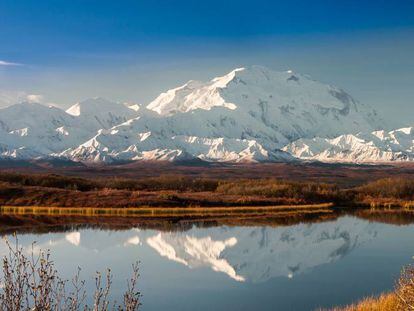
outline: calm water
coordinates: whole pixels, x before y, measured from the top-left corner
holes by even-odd
[[[114,275],[114,294],[119,297],[129,275],[131,262],[141,261],[140,289],[144,296],[142,310],[312,310],[316,308],[350,303],[362,297],[391,289],[403,265],[412,263],[414,252],[414,225],[399,226],[372,222],[348,216],[330,222],[301,224],[283,227],[229,227],[193,228],[187,231],[162,232],[155,230],[141,230],[137,228],[123,231],[87,229],[62,233],[34,234],[24,234],[19,237],[21,245],[29,246],[33,241],[37,241],[37,247],[51,250],[58,269],[68,279],[75,273],[78,266],[82,266],[82,278],[89,280],[88,286],[92,287],[94,271],[111,267]],[[1,256],[6,252],[5,245],[1,242]]]

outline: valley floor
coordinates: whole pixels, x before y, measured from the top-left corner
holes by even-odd
[[[196,178],[230,180],[239,179],[255,179],[270,178],[297,181],[333,183],[343,186],[356,186],[371,181],[391,177],[414,178],[414,163],[400,163],[377,165],[364,165],[332,164],[316,162],[274,163],[241,163],[237,164],[200,162],[140,162],[118,163],[107,165],[86,166],[81,163],[75,162],[51,160],[23,161],[0,160],[0,172],[7,172],[27,174],[54,174],[66,176],[76,176],[89,179],[110,178],[117,177],[131,179],[140,179],[164,176],[176,176]]]
[[[333,166],[328,166],[332,172],[331,179],[327,179],[328,171],[325,166],[312,165],[291,166],[291,174],[281,178],[280,167],[265,164],[253,166],[241,166],[239,172],[230,166],[213,166],[212,170],[218,170],[222,173],[214,175],[203,167],[190,167],[188,171],[199,169],[210,174],[180,174],[185,168],[179,167],[173,176],[167,168],[164,174],[157,175],[153,170],[153,176],[147,176],[145,172],[135,171],[129,168],[130,175],[119,174],[116,167],[109,176],[108,167],[79,170],[78,177],[71,175],[76,172],[57,174],[53,170],[32,171],[19,173],[14,170],[0,170],[0,206],[80,208],[121,209],[134,208],[141,214],[152,213],[160,208],[165,215],[167,209],[176,213],[186,214],[219,212],[224,214],[245,213],[248,206],[252,212],[282,212],[297,213],[342,210],[349,210],[365,208],[403,208],[410,209],[414,207],[414,180],[410,166],[406,167],[339,167],[337,171]],[[254,167],[257,171],[256,178],[249,177]],[[270,177],[269,172],[272,167],[275,171],[275,177]],[[300,171],[304,178],[299,178],[294,174]],[[325,170],[326,177],[321,173]],[[236,172],[243,175],[235,176]],[[367,174],[363,179],[361,174]]]

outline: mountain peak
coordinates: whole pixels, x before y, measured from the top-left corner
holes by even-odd
[[[134,118],[138,115],[138,111],[130,108],[123,104],[115,102],[99,97],[93,97],[95,98],[90,98],[76,104],[65,111],[67,113],[78,118],[82,121],[89,121],[88,127],[96,129],[108,129],[116,125],[123,123],[130,119]]]
[[[261,83],[265,84],[269,81],[279,79],[283,80],[288,79],[293,75],[295,75],[292,70],[284,71],[275,71],[268,68],[264,66],[258,65],[251,65],[248,66],[237,68],[229,72],[228,74],[212,79],[210,83],[214,84],[215,87],[227,87],[229,83],[243,81],[247,83],[255,84]]]
[[[66,110],[67,113],[74,116],[79,116],[83,113],[86,113],[95,112],[98,110],[102,110],[106,111],[111,110],[116,110],[116,109],[125,107],[124,105],[110,101],[101,97],[92,97],[94,98],[89,98],[75,104]]]
[[[191,80],[181,86],[169,90],[161,94],[147,106],[117,103],[98,97],[87,99],[72,106],[66,112],[58,108],[51,108],[30,102],[3,109],[0,115],[0,140],[8,148],[5,153],[0,153],[0,157],[15,154],[16,158],[34,154],[48,156],[61,156],[80,161],[145,160],[172,160],[196,158],[208,161],[250,162],[259,161],[288,161],[295,160],[285,150],[293,154],[309,152],[309,157],[333,145],[337,148],[361,148],[366,144],[366,152],[377,152],[372,147],[371,140],[380,145],[389,144],[393,146],[404,145],[400,158],[410,151],[413,132],[408,128],[388,133],[378,132],[361,136],[357,132],[370,133],[383,127],[383,123],[374,110],[355,101],[351,96],[341,89],[315,81],[308,77],[289,70],[278,72],[262,66],[253,65],[234,69],[228,73],[206,82]],[[313,141],[303,141],[292,147],[293,151],[281,148],[298,139],[309,139]],[[345,133],[350,134],[333,139]]]
[[[289,140],[301,137],[306,133],[310,136],[321,132],[325,135],[331,137],[348,131],[352,133],[365,130],[370,131],[381,128],[383,122],[379,120],[375,111],[366,106],[360,104],[344,91],[338,88],[313,80],[307,76],[289,71],[274,71],[262,66],[254,65],[235,69],[225,75],[215,78],[208,82],[188,82],[182,86],[163,93],[147,106],[148,110],[153,110],[163,117],[172,116],[178,113],[192,113],[198,110],[204,110],[211,111],[219,109],[223,111],[238,110],[234,115],[236,119],[256,118],[268,127],[287,129],[283,134]]]
[[[198,109],[209,110],[215,107],[221,107],[233,110],[238,107],[232,102],[227,100],[223,95],[224,90],[228,93],[236,94],[244,92],[246,93],[250,92],[252,87],[260,88],[252,91],[262,93],[266,92],[284,80],[288,81],[291,75],[285,72],[275,72],[263,66],[255,65],[250,66],[237,68],[222,76],[217,77],[207,82],[195,81],[191,80],[179,87],[171,89],[163,93],[148,105],[147,109],[152,110],[163,116],[167,116],[179,112],[183,113]],[[298,77],[292,79],[298,80]]]
[[[2,109],[2,114],[5,115],[15,116],[15,117],[20,119],[21,116],[17,116],[20,114],[27,114],[29,113],[33,115],[40,115],[45,113],[47,114],[54,113],[58,114],[62,113],[62,110],[56,107],[52,106],[47,106],[40,103],[29,101],[24,101],[11,105]],[[13,118],[8,120],[9,122],[13,122]]]

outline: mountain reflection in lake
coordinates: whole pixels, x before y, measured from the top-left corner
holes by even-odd
[[[309,310],[352,302],[364,296],[391,289],[402,266],[410,263],[414,254],[414,225],[398,226],[367,221],[355,217],[345,216],[332,221],[276,227],[234,227],[222,226],[207,228],[193,227],[186,231],[166,231],[134,229],[119,231],[92,229],[81,229],[62,233],[24,234],[19,236],[19,242],[29,248],[33,241],[37,241],[36,249],[50,249],[59,271],[68,279],[76,272],[77,265],[82,267],[82,277],[90,281],[87,286],[93,287],[92,277],[95,271],[103,271],[108,267],[112,268],[114,276],[113,294],[120,299],[132,263],[139,260],[141,269],[140,288],[144,296],[142,310],[278,310]],[[0,249],[2,256],[7,252],[3,241]]]

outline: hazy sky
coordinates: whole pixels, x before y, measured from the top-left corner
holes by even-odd
[[[64,107],[88,97],[101,96],[116,101],[146,104],[161,92],[192,79],[206,80],[226,73],[233,68],[254,64],[264,65],[276,70],[292,70],[310,75],[318,80],[342,87],[357,99],[375,107],[396,125],[414,124],[414,1],[331,1],[314,0],[310,1],[227,1],[223,0],[197,1],[182,0],[178,1],[119,1],[0,0],[0,100],[5,104],[27,94],[43,95],[43,102],[57,104]]]

